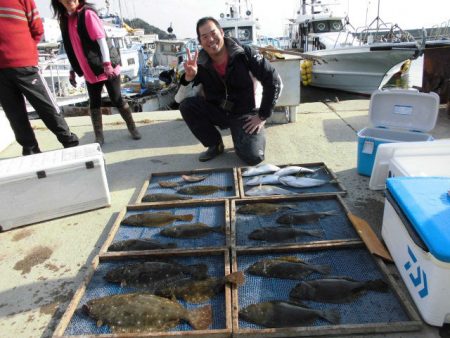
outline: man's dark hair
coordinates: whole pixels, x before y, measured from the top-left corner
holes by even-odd
[[[200,38],[199,27],[203,26],[205,24],[209,21],[213,22],[215,25],[219,30],[222,29],[221,26],[218,21],[214,18],[209,16],[210,17],[204,17],[198,20],[196,25],[196,29],[198,40],[200,43]]]

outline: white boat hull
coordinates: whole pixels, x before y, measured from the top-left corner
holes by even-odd
[[[389,79],[388,76],[394,73],[393,68],[401,65],[405,60],[417,58],[418,53],[418,49],[415,44],[410,43],[406,44],[394,44],[372,45],[357,47],[351,47],[327,50],[321,50],[304,53],[308,55],[319,57],[320,61],[315,63],[312,69],[312,79],[311,86],[334,89],[351,92],[370,95],[374,91],[382,86]]]

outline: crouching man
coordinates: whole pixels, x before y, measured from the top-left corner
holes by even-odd
[[[281,79],[272,65],[251,47],[242,45],[236,39],[224,37],[224,33],[217,20],[211,17],[206,17],[198,20],[196,30],[202,50],[191,55],[189,49],[187,59],[184,64],[185,73],[181,79],[181,84],[175,99],[180,104],[179,108],[183,118],[194,135],[207,149],[200,154],[199,161],[208,161],[223,153],[224,147],[221,135],[216,126],[222,129],[230,128],[236,154],[248,165],[256,165],[264,160],[266,141],[264,127],[266,120],[270,116],[281,91]],[[258,80],[262,84],[263,90],[260,108],[256,110],[255,89]]]

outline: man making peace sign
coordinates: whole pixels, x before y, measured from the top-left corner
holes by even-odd
[[[208,161],[224,152],[224,147],[221,135],[216,126],[222,129],[230,128],[236,154],[245,162],[250,165],[256,165],[264,160],[265,146],[266,141],[264,127],[266,119],[270,116],[281,91],[281,79],[272,65],[252,48],[241,44],[236,39],[224,37],[224,33],[217,20],[211,17],[206,17],[199,20],[196,28],[198,37],[202,50],[193,54],[187,49],[187,59],[184,64],[185,73],[182,77],[180,88],[175,98],[180,105],[180,112],[194,136],[208,149],[199,156],[200,161]],[[255,102],[255,84],[257,79],[262,84],[263,92],[260,108],[255,109],[259,102]],[[192,96],[195,91],[197,95]]]

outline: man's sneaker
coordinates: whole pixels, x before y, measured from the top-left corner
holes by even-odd
[[[199,157],[199,161],[204,162],[208,161],[223,153],[224,151],[224,145],[222,142],[217,145],[208,147],[206,151],[201,153]]]

